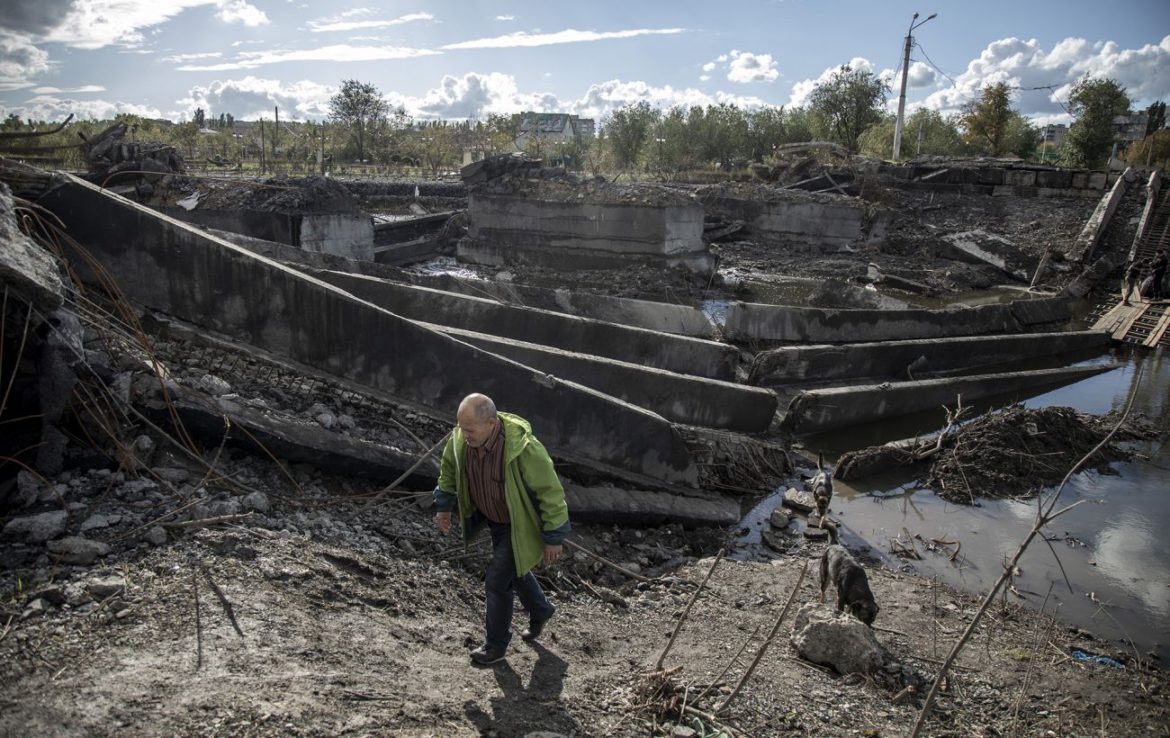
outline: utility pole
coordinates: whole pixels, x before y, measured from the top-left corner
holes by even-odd
[[[932,14],[924,20],[918,23],[913,23],[920,15],[916,12],[913,16],[909,30],[905,38],[900,91],[894,136],[892,157],[894,161],[900,160],[900,154],[905,105],[907,81],[911,50],[913,45],[913,38],[912,34],[914,30],[937,16],[937,14]]]

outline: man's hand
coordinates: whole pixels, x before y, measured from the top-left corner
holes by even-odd
[[[435,515],[435,522],[440,532],[445,535],[449,530],[451,526],[451,514],[450,510],[445,512],[437,512]]]
[[[548,565],[554,562],[558,558],[562,551],[562,545],[556,545],[546,544],[544,547],[543,560],[544,564]]]

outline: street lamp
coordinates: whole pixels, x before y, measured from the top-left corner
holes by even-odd
[[[937,16],[937,13],[933,13],[921,22],[913,22],[920,16],[916,11],[912,18],[911,24],[905,39],[902,69],[901,85],[893,144],[893,160],[897,162],[900,158],[901,139],[904,120],[904,115],[908,69],[913,41],[912,34],[914,30]]]

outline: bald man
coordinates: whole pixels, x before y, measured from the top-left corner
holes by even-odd
[[[457,510],[464,539],[469,540],[486,524],[492,539],[492,556],[486,571],[485,643],[470,654],[474,664],[487,665],[503,660],[510,640],[514,598],[518,596],[529,617],[529,625],[522,635],[523,640],[536,640],[555,611],[531,571],[539,563],[551,564],[561,553],[563,541],[570,528],[564,492],[547,451],[533,434],[529,423],[519,416],[498,412],[492,399],[479,393],[469,395],[458,405],[457,424],[444,449],[438,483],[434,491],[435,523],[444,535],[451,527],[453,510]]]

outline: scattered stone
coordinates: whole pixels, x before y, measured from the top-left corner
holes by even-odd
[[[779,553],[783,553],[787,552],[789,545],[783,536],[771,530],[766,529],[761,531],[761,539],[765,546]]]
[[[166,544],[167,540],[167,531],[161,526],[153,526],[146,531],[143,537],[145,541],[155,546],[161,546]]]
[[[824,604],[808,603],[798,610],[791,642],[798,655],[812,662],[830,667],[843,675],[857,672],[865,674],[872,673],[881,668],[886,659],[884,651],[877,641],[872,629],[852,616],[839,613]]]
[[[694,729],[687,726],[677,725],[672,729],[671,738],[694,738],[698,735]]]
[[[67,521],[67,513],[63,511],[53,511],[34,515],[15,518],[9,521],[4,527],[0,537],[6,540],[22,541],[29,543],[40,543],[54,539],[65,533]]]
[[[94,514],[81,523],[80,528],[80,532],[87,532],[92,530],[103,529],[109,527],[111,523],[109,519],[105,516],[100,514]]]
[[[179,468],[157,467],[151,470],[159,478],[173,484],[180,484],[189,480],[191,475],[187,469]]]
[[[813,541],[823,541],[829,539],[830,535],[829,530],[825,528],[806,526],[803,532],[804,537],[808,540]]]
[[[784,529],[791,523],[791,514],[781,506],[777,506],[772,512],[769,518],[769,522],[772,527],[778,529]]]
[[[198,381],[198,386],[210,395],[217,397],[231,393],[232,389],[231,385],[224,380],[212,374],[204,374]]]
[[[22,470],[17,475],[17,493],[14,500],[15,506],[22,507],[30,507],[35,503],[40,495],[41,484],[39,479],[34,475],[26,470]]]
[[[326,429],[331,429],[336,422],[335,416],[329,411],[318,413],[315,417],[317,423]]]
[[[52,606],[45,598],[36,598],[27,604],[21,616],[22,620],[34,617],[40,617],[45,615],[51,610]]]
[[[107,555],[110,551],[110,547],[104,543],[77,536],[73,536],[48,542],[47,547],[50,553],[59,558],[62,563],[82,565],[92,564],[99,557]]]
[[[58,585],[50,585],[33,592],[29,599],[30,604],[33,600],[40,599],[46,600],[51,604],[59,606],[67,601],[67,596],[64,588]]]
[[[86,592],[94,598],[99,600],[119,594],[125,590],[126,584],[125,579],[119,575],[111,575],[92,579],[84,584]]]
[[[242,500],[242,504],[244,508],[255,511],[259,513],[268,513],[270,510],[270,502],[267,496],[263,492],[255,491],[245,496]]]
[[[210,517],[219,517],[240,514],[241,508],[240,502],[234,499],[212,502],[208,507]]]
[[[790,487],[785,492],[783,498],[783,505],[799,512],[812,512],[816,509],[815,500],[811,492]]]
[[[351,430],[356,427],[356,422],[353,417],[347,414],[342,414],[337,417],[337,424],[344,429]]]

